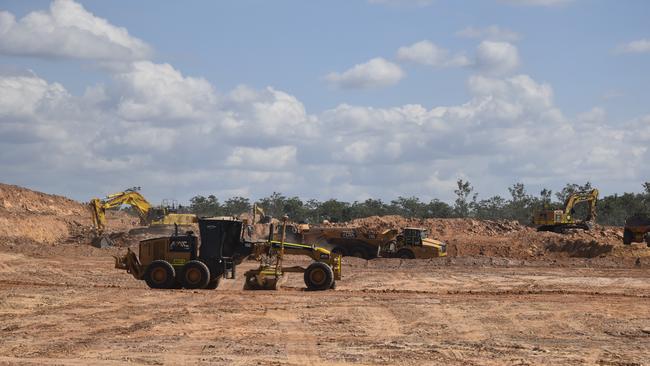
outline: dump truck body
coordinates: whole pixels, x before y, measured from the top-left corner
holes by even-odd
[[[634,242],[646,242],[649,247],[650,245],[650,218],[646,215],[639,215],[641,214],[632,216],[626,220],[624,230],[623,240],[624,244],[630,244]]]
[[[365,259],[372,259],[377,257],[430,258],[446,256],[446,246],[443,242],[426,237],[426,230],[419,228],[405,228],[401,232],[395,229],[391,229],[380,232],[376,232],[354,228],[326,227],[314,227],[304,224],[292,225],[292,230],[288,230],[289,238],[304,243],[313,243],[325,248],[343,256],[353,256]]]

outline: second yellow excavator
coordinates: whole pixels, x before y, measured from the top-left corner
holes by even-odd
[[[134,208],[140,217],[141,225],[145,226],[166,225],[189,225],[197,222],[197,217],[193,214],[184,214],[176,213],[176,208],[171,206],[164,206],[154,207],[138,192],[140,187],[134,187],[120,192],[108,195],[104,199],[94,198],[90,202],[93,224],[96,230],[101,234],[104,230],[106,226],[106,210],[119,207],[123,205],[128,205]]]
[[[596,219],[596,206],[599,194],[597,189],[573,193],[565,200],[564,209],[557,210],[547,209],[534,213],[533,222],[537,227],[537,231],[551,231],[561,233],[568,229],[577,229],[590,230]],[[584,220],[577,219],[573,216],[575,212],[575,205],[586,201],[589,205],[589,209],[587,216]]]

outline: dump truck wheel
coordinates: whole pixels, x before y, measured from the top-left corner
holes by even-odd
[[[397,252],[397,257],[403,259],[414,259],[415,257],[413,253],[409,250],[407,249],[403,249]]]
[[[648,247],[650,247],[650,233],[646,233],[645,236],[645,240]]]
[[[336,281],[333,281],[331,287],[330,285],[330,289],[334,290],[335,288],[336,290]]]
[[[631,244],[633,239],[633,235],[632,231],[628,229],[624,229],[623,242],[623,243],[627,245]]]
[[[354,247],[351,252],[351,256],[360,258],[364,259],[368,259],[368,256],[365,249],[361,247]]]
[[[331,253],[336,255],[345,256],[346,254],[344,249],[340,247],[336,247],[331,250]]]
[[[213,290],[217,288],[220,282],[221,278],[222,277],[218,277],[213,279],[212,279],[205,288],[206,289]]]
[[[304,281],[308,289],[311,290],[320,291],[330,289],[334,281],[334,274],[332,268],[328,264],[320,262],[314,262],[308,267],[304,273]]]
[[[144,276],[145,281],[150,288],[161,289],[169,289],[174,287],[175,279],[175,271],[173,267],[169,262],[162,260],[156,260],[151,263],[148,267]]]
[[[210,273],[208,267],[202,262],[195,260],[193,260],[186,263],[183,268],[182,279],[183,287],[190,289],[196,289],[205,288],[208,284],[210,280]]]

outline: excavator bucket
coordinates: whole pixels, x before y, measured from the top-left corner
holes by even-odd
[[[94,237],[91,241],[91,245],[97,248],[105,248],[109,247],[114,246],[114,243],[112,239],[107,235],[103,234],[104,235],[99,235]]]

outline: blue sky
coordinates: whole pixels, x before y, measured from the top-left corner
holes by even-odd
[[[186,200],[194,194],[247,195],[256,198],[277,191],[306,198],[362,199],[370,196],[391,199],[399,195],[450,200],[456,178],[470,179],[482,197],[507,193],[506,186],[522,180],[534,194],[544,186],[557,191],[565,183],[591,181],[606,193],[637,191],[648,178],[650,95],[650,4],[646,1],[526,0],[447,1],[405,0],[363,1],[221,1],[217,2],[101,1],[58,2],[69,16],[58,15],[50,1],[4,1],[0,8],[15,19],[2,36],[3,22],[0,18],[0,75],[6,75],[2,92],[16,96],[14,104],[0,105],[0,125],[5,136],[19,136],[29,142],[0,141],[0,152],[21,152],[23,162],[1,158],[2,181],[82,198],[123,189],[122,185],[141,185],[149,197]],[[19,22],[36,11],[52,18],[56,32],[46,32]],[[65,90],[46,110],[42,107],[53,84]],[[28,90],[25,83],[39,80],[46,82],[40,91]],[[100,51],[116,44],[129,52],[112,54]],[[103,21],[109,25],[96,32],[83,26]],[[114,39],[121,26],[134,41]],[[194,160],[211,154],[216,161],[206,165]],[[163,80],[160,65],[170,66],[170,80]],[[54,139],[42,131],[64,131]],[[16,78],[28,69],[32,79]],[[175,79],[173,93],[163,90]],[[194,177],[179,182],[178,173]],[[96,33],[88,44],[87,33]],[[32,99],[37,107],[25,106]]]

